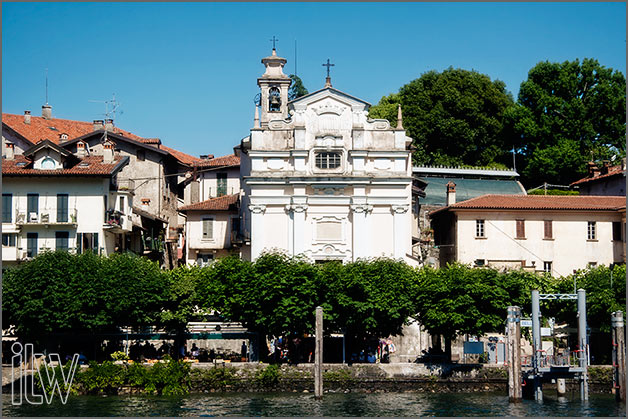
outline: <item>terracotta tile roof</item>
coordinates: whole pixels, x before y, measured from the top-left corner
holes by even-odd
[[[70,168],[51,170],[41,170],[32,168],[32,161],[21,155],[16,155],[13,160],[2,159],[2,175],[5,176],[108,176],[114,174],[118,168],[128,163],[128,157],[115,156],[113,163],[103,163],[103,156],[88,156],[80,160]]]
[[[239,197],[238,193],[231,195],[226,195],[219,197],[210,199],[197,203],[183,206],[178,209],[181,211],[204,210],[206,211],[211,210],[219,211],[235,210]]]
[[[25,124],[23,115],[19,115],[2,113],[2,122],[6,124],[25,138],[35,144],[40,140],[47,139],[57,144],[73,138],[79,137],[94,131],[93,123],[55,118],[49,119],[44,119],[43,117],[31,116],[31,124]],[[114,132],[124,136],[138,141],[143,138],[114,126]],[[63,141],[60,137],[61,134],[67,134],[68,138]]]
[[[232,155],[228,155],[214,158],[205,160],[200,160],[193,165],[199,167],[221,167],[219,166],[227,167],[240,166],[240,158],[234,154],[230,154]]]
[[[612,166],[608,168],[608,173],[604,174],[599,174],[596,176],[583,178],[570,184],[570,186],[578,185],[601,179],[623,174],[625,175],[625,170],[622,170],[621,164],[616,166]]]
[[[24,115],[2,113],[2,122],[34,144],[45,138],[57,144],[86,135],[94,131],[93,123],[88,122],[53,118],[48,120],[41,117],[31,116],[31,124],[24,123]],[[165,150],[182,163],[191,165],[196,161],[200,161],[200,159],[174,149],[161,145],[161,140],[158,138],[144,138],[114,126],[113,132],[130,139],[151,145],[159,145],[159,148]],[[68,138],[63,140],[60,138],[61,134],[67,134]]]
[[[168,152],[174,157],[178,160],[185,164],[192,165],[197,162],[198,162],[202,161],[198,158],[171,148],[166,146],[162,144],[160,148]]]
[[[618,210],[626,207],[626,197],[622,196],[563,196],[541,195],[494,195],[491,194],[478,197],[457,203],[453,205],[439,209],[430,213],[430,216],[442,212],[449,210],[470,209],[503,210],[576,210],[599,211],[609,211]]]

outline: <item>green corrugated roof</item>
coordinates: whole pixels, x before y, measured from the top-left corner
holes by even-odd
[[[502,194],[525,195],[525,192],[516,180],[480,179],[467,179],[452,177],[423,177],[421,178],[429,183],[425,189],[426,197],[419,200],[422,205],[431,205],[446,206],[446,185],[449,181],[453,181],[456,185],[456,203],[487,194]]]

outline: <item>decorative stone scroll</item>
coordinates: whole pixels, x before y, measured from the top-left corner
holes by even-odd
[[[369,204],[351,204],[351,210],[355,213],[369,213],[373,210],[373,206]]]
[[[266,209],[266,205],[260,204],[250,204],[249,206],[249,210],[254,214],[262,214],[264,213]]]
[[[391,212],[394,214],[403,214],[407,212],[409,208],[409,205],[407,204],[403,204],[401,205],[391,205]]]
[[[308,205],[306,204],[289,204],[285,206],[286,211],[293,211],[298,213],[305,212],[307,211]]]

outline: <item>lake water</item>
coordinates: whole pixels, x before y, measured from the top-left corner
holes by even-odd
[[[505,393],[409,393],[371,393],[325,394],[322,401],[316,401],[311,393],[214,393],[176,397],[154,396],[70,396],[66,405],[61,404],[56,398],[52,405],[32,406],[10,406],[10,395],[4,395],[2,416],[241,416],[534,416],[538,417],[559,416],[626,416],[625,405],[617,403],[612,395],[591,394],[589,402],[581,402],[577,394],[560,399],[549,391],[541,404],[528,399],[520,403],[509,403]]]

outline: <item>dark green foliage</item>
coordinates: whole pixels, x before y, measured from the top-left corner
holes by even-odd
[[[103,393],[112,394],[118,391],[116,390],[125,383],[126,372],[124,366],[115,364],[110,361],[106,361],[101,364],[94,362],[90,362],[89,368],[77,373],[77,381],[87,393]]]
[[[479,335],[502,330],[507,306],[518,305],[525,310],[529,305],[531,289],[537,289],[544,291],[551,289],[551,278],[521,271],[514,271],[503,273],[487,268],[472,268],[458,264],[452,264],[437,270],[426,268],[419,271],[419,289],[416,300],[416,307],[419,320],[429,333],[441,335],[450,340],[461,334]]]
[[[449,68],[441,73],[434,71],[430,71],[400,88],[398,93],[382,98],[379,104],[371,108],[370,117],[388,119],[394,127],[397,121],[397,106],[401,103],[403,114],[403,125],[417,150],[414,154],[414,163],[425,164],[489,166],[499,162],[508,163],[508,152],[513,145],[503,133],[503,122],[505,110],[514,104],[511,94],[507,91],[503,82],[498,80],[492,81],[487,75],[472,71]]]
[[[119,365],[107,360],[101,364],[91,362],[89,368],[77,373],[76,380],[82,390],[91,394],[115,394],[120,387],[127,386],[140,389],[144,392],[151,394],[176,395],[188,394],[190,384],[190,364],[182,361],[175,361],[166,356],[165,362],[159,362],[149,367],[141,364]]]
[[[88,252],[76,255],[61,251],[42,253],[32,260],[17,267],[6,271],[3,280],[3,320],[5,325],[14,324],[20,336],[34,343],[41,342],[48,335],[58,333],[69,333],[73,334],[115,331],[118,326],[141,326],[154,324],[167,296],[168,283],[156,263],[131,254],[118,254],[108,257],[101,257]]]
[[[36,387],[50,396],[54,396],[59,393],[55,386],[55,382],[58,383],[60,389],[63,394],[67,394],[69,388],[70,394],[74,395],[78,394],[77,386],[73,385],[77,381],[76,374],[74,378],[70,383],[69,380],[69,376],[71,373],[71,362],[68,362],[62,367],[58,365],[54,366],[42,365],[39,368],[39,373],[32,374]],[[69,385],[65,385],[63,377],[69,382]]]
[[[561,293],[574,293],[574,278],[576,288],[586,290],[587,318],[587,325],[592,328],[598,328],[603,332],[610,332],[610,320],[612,312],[619,311],[626,313],[626,272],[625,265],[617,265],[612,270],[608,267],[602,266],[591,269],[579,271],[575,274],[559,279],[557,287]],[[576,318],[577,304],[566,304],[555,305],[558,321],[574,322]],[[612,276],[612,287],[611,284],[611,274]]]
[[[265,388],[271,388],[279,384],[281,376],[279,366],[275,364],[270,364],[266,368],[258,370],[255,375],[255,381],[260,385]]]
[[[600,65],[597,60],[585,58],[581,63],[578,59],[560,63],[540,62],[529,71],[527,80],[521,84],[517,105],[507,111],[508,125],[517,141],[516,146],[523,155],[522,163],[529,162],[523,171],[529,186],[536,186],[546,181],[558,184],[568,184],[584,176],[586,168],[585,163],[592,158],[596,160],[609,159],[614,153],[623,158],[625,154],[625,127],[626,85],[625,76],[620,72]]]
[[[409,317],[415,314],[415,302],[413,297],[416,293],[414,270],[403,262],[382,258],[377,259],[363,260],[343,265],[339,263],[324,264],[319,271],[321,278],[319,282],[324,288],[325,293],[323,307],[326,311],[326,328],[330,331],[344,331],[350,336],[371,336],[375,337],[400,334],[403,326]]]
[[[201,306],[198,291],[201,288],[199,284],[204,281],[208,271],[195,266],[182,266],[165,272],[168,282],[168,294],[164,309],[160,314],[160,322],[170,331],[175,331],[184,329],[187,323],[198,316],[197,307]]]
[[[289,101],[291,101],[303,96],[307,95],[309,93],[307,89],[304,85],[301,79],[297,75],[291,74],[289,77],[293,80],[288,93],[288,97]]]
[[[213,264],[205,282],[200,283],[206,288],[199,292],[210,305],[214,297],[212,291],[218,287],[216,283],[223,284],[222,302],[214,302],[214,306],[219,308],[224,315],[235,321],[239,321],[252,330],[265,334],[278,336],[293,333],[311,332],[313,328],[314,310],[318,302],[315,292],[316,267],[298,258],[291,258],[281,254],[272,254],[268,253],[261,256],[253,263],[240,260],[234,257],[224,258]]]

